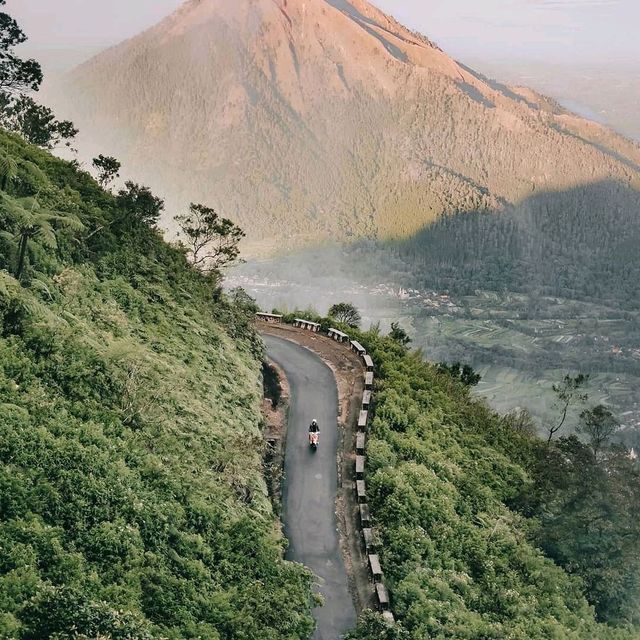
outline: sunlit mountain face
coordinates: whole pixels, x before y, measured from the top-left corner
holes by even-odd
[[[239,221],[250,233],[249,253],[334,239],[410,237],[444,214],[465,210],[499,210],[508,203],[517,203],[539,190],[554,191],[610,179],[637,184],[640,149],[601,126],[578,117],[529,89],[509,87],[490,80],[454,60],[427,39],[408,30],[363,0],[255,1],[192,0],[154,28],[107,51],[75,70],[64,83],[60,103],[81,128],[93,131],[92,140],[79,141],[83,154],[109,152],[121,158],[130,174],[147,183],[178,208],[193,200],[208,201]]]
[[[300,287],[289,297],[273,283],[298,280],[307,289],[304,300],[330,302],[329,294],[353,296],[353,281],[340,288],[318,278],[332,270],[362,281],[371,293],[382,282],[394,291],[413,289],[421,292],[401,305],[417,346],[428,347],[431,358],[470,361],[485,373],[481,388],[503,409],[530,405],[541,398],[540,419],[551,403],[550,388],[559,371],[589,369],[598,381],[595,393],[629,416],[628,425],[638,422],[637,302],[640,298],[639,224],[640,148],[603,125],[600,110],[583,111],[583,100],[562,104],[528,88],[522,76],[510,76],[511,84],[500,83],[457,61],[430,40],[407,29],[363,0],[266,0],[244,1],[200,0],[185,3],[176,13],[146,32],[104,52],[70,73],[59,87],[58,108],[92,135],[79,141],[82,158],[113,154],[124,162],[123,173],[149,185],[167,200],[168,218],[193,202],[206,202],[240,223],[250,237],[243,247],[245,258],[273,256],[289,250],[303,252],[278,264],[258,264],[244,285],[272,276],[262,304],[298,304]],[[451,295],[456,314],[422,305],[434,293]],[[345,242],[339,261],[318,247]],[[386,323],[389,313],[374,308],[368,317]]]

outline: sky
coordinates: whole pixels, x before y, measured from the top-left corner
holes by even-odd
[[[377,5],[392,13],[401,22],[405,22],[432,38],[446,50],[457,57],[482,55],[487,58],[561,61],[568,64],[576,63],[601,62],[603,58],[610,60],[640,61],[640,40],[637,36],[636,25],[640,24],[640,2],[636,0],[378,0]]]
[[[635,116],[640,98],[640,38],[637,33],[640,22],[640,0],[374,0],[374,4],[397,18],[401,23],[426,35],[454,57],[499,80],[527,84],[556,98],[587,115],[610,122],[629,135],[640,137],[640,116]],[[27,50],[44,62],[45,70],[54,73],[64,70],[106,47],[136,34],[157,22],[181,4],[181,0],[8,0],[8,11],[18,19],[31,39]]]

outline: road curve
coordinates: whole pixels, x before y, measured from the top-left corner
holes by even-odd
[[[338,486],[337,463],[338,431],[338,395],[335,378],[327,365],[310,351],[289,341],[263,334],[270,358],[284,370],[290,386],[291,394],[285,463],[285,478],[283,488],[283,513],[285,534],[290,544],[286,558],[304,564],[320,579],[319,590],[325,601],[324,605],[314,610],[317,627],[313,640],[336,640],[356,624],[356,612],[348,586],[348,579],[339,544],[339,537],[335,509]],[[308,443],[308,426],[313,418],[317,419],[321,429],[319,450],[311,452]]]

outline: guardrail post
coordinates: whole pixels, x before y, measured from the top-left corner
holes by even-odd
[[[356,454],[359,455],[364,456],[365,452],[366,436],[364,432],[362,432],[357,434],[356,439]]]

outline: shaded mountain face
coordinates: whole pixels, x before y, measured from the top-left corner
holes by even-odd
[[[408,30],[363,0],[191,0],[156,27],[107,51],[75,70],[63,84],[57,107],[91,135],[91,142],[80,140],[82,154],[112,153],[124,162],[125,174],[150,185],[176,211],[192,201],[208,203],[236,220],[248,231],[251,251],[287,247],[324,239],[408,237],[449,211],[500,210],[506,203],[517,203],[537,192],[573,189],[600,180],[612,180],[632,189],[640,188],[640,148],[604,128],[573,115],[530,90],[502,86],[457,63],[427,39]],[[612,188],[612,207],[619,206]]]

